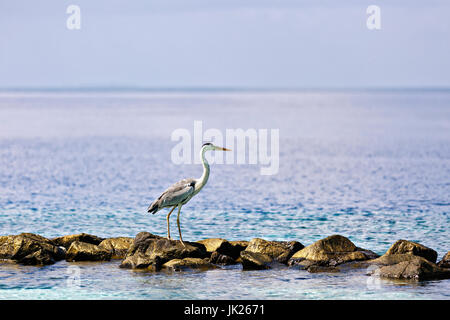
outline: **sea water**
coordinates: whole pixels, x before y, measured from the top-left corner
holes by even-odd
[[[256,237],[272,240],[296,240],[306,245],[332,234],[343,234],[358,246],[383,254],[398,238],[416,241],[437,250],[439,260],[450,248],[450,92],[444,90],[334,91],[231,91],[157,92],[120,90],[116,91],[49,91],[41,92],[17,91],[0,93],[0,236],[28,232],[50,237],[86,232],[103,237],[134,236],[140,231],[166,236],[166,211],[151,216],[146,213],[147,206],[171,184],[183,178],[202,176],[202,166],[198,164],[174,164],[170,154],[176,143],[170,138],[175,129],[193,130],[195,121],[201,121],[204,129],[213,128],[225,133],[226,129],[279,129],[279,172],[274,175],[261,175],[259,164],[212,164],[210,178],[205,188],[182,209],[181,224],[184,241],[195,241],[210,237],[232,240],[249,240]],[[0,299],[450,299],[450,280],[417,282],[376,279],[367,276],[365,268],[338,273],[315,273],[285,268],[260,271],[243,271],[239,265],[204,272],[144,273],[119,268],[120,261],[101,263],[70,263],[62,261],[50,266],[38,267],[0,263]],[[171,223],[172,236],[177,237],[176,218]],[[72,282],[74,269],[78,282]]]

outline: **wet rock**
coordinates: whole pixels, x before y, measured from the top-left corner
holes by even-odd
[[[257,238],[253,238],[249,243],[245,250],[245,251],[250,252],[260,253],[264,254],[268,256],[272,259],[282,263],[286,264],[293,254],[298,251],[305,247],[299,242],[295,241],[268,241],[263,239]]]
[[[100,248],[103,248],[111,252],[112,256],[110,257],[113,259],[122,259],[125,257],[128,250],[132,244],[133,244],[134,240],[133,238],[125,237],[118,237],[114,238],[109,238],[102,241],[99,245]]]
[[[173,259],[165,263],[164,263],[162,267],[173,271],[183,271],[191,269],[208,270],[217,268],[217,267],[209,262],[207,258],[202,259],[200,258],[185,258],[183,259]]]
[[[90,234],[82,233],[80,234],[68,235],[52,239],[52,240],[56,245],[61,246],[67,249],[70,247],[73,242],[77,241],[95,245],[99,245],[104,239]]]
[[[271,257],[265,254],[243,250],[245,251],[241,251],[240,256],[240,261],[244,270],[255,270],[270,269],[272,264],[273,260]]]
[[[370,274],[386,278],[398,279],[419,280],[446,279],[450,278],[450,270],[438,266],[434,263],[420,256],[409,254],[395,254],[389,255],[385,254],[379,258],[369,261],[370,264],[379,266],[379,268],[373,269]]]
[[[362,261],[376,258],[378,255],[372,251],[356,247],[348,238],[340,235],[333,235],[320,240],[296,252],[288,262],[288,265],[294,265],[304,263],[303,260],[311,260],[313,265],[328,266],[334,266],[353,261]]]
[[[236,259],[240,256],[240,251],[244,250],[245,247],[243,246],[241,241],[235,241],[234,244],[224,239],[218,238],[211,238],[198,241],[196,242],[203,244],[206,248],[207,252],[212,253],[214,252],[231,257],[232,259]]]
[[[322,272],[327,273],[332,273],[341,272],[340,268],[339,268],[334,265],[330,265],[328,261],[316,261],[310,260],[303,258],[299,258],[295,259],[290,259],[288,262],[288,266],[293,267],[295,267],[301,270],[305,270],[311,273],[318,273]]]
[[[8,259],[22,264],[31,265],[47,265],[55,263],[57,261],[64,259],[65,254],[65,250],[59,247],[50,240],[42,236],[30,233],[23,233],[18,235],[2,236],[0,238],[0,259]]]
[[[50,255],[44,250],[40,249],[36,251],[35,251],[19,260],[18,262],[25,265],[50,265],[55,263],[56,262],[51,255]]]
[[[385,255],[404,254],[408,254],[422,257],[426,259],[431,262],[435,263],[437,259],[437,252],[434,250],[418,243],[405,240],[398,240],[389,248]]]
[[[238,263],[236,260],[231,257],[220,253],[216,251],[215,251],[211,254],[210,258],[210,262],[214,264],[225,265],[232,265]]]
[[[163,263],[158,255],[156,257],[150,258],[141,252],[136,252],[134,255],[125,257],[125,258],[122,262],[119,267],[129,269],[137,269],[151,271],[159,271],[162,267]]]
[[[227,240],[219,238],[210,238],[208,239],[201,240],[196,242],[202,244],[205,246],[207,252],[212,253],[216,251],[219,253],[229,255],[233,250],[233,246]]]
[[[163,264],[161,260],[158,256],[150,258],[146,252],[147,248],[149,247],[150,243],[157,239],[162,239],[162,237],[152,234],[148,232],[139,232],[136,236],[132,244],[128,250],[126,255],[119,268],[142,269],[146,269],[152,271],[159,271]]]
[[[296,267],[302,270],[307,270],[311,267],[328,267],[329,265],[328,261],[316,261],[310,260],[303,258],[290,258],[288,262],[288,266],[292,267]]]
[[[336,267],[324,266],[313,265],[307,268],[307,270],[308,272],[313,273],[339,273],[340,271],[340,269]]]
[[[111,259],[112,253],[104,248],[102,248],[96,245],[84,242],[74,241],[70,246],[66,253],[66,261],[108,261]]]
[[[195,258],[205,258],[209,256],[204,245],[199,243],[191,242],[184,242],[186,246],[183,246],[179,240],[170,240],[156,236],[145,232],[141,232],[136,237],[120,266],[123,268],[160,270],[159,269],[162,265],[167,262],[174,259]]]
[[[203,244],[208,252],[212,253],[212,252],[225,249],[229,249],[232,247],[230,243],[226,240],[221,238],[209,238],[207,239],[201,240],[196,242]]]
[[[310,266],[316,265],[320,265],[320,261],[306,260],[308,259],[302,258],[292,258],[288,260],[288,266],[292,267],[297,266],[295,267],[299,267],[299,269],[306,269]]]
[[[139,232],[134,239],[134,242],[133,242],[135,245],[148,240],[159,239],[163,239],[165,238],[148,232]]]
[[[249,241],[239,240],[235,241],[229,241],[235,248],[239,253],[247,248]]]
[[[439,267],[444,268],[450,268],[450,251],[449,251],[438,264]]]
[[[184,247],[179,240],[169,240],[164,238],[162,239],[157,239],[149,243],[146,252],[150,258],[158,256],[165,262],[173,259],[194,258],[204,258],[208,256],[206,249],[204,245],[193,242],[184,242]]]

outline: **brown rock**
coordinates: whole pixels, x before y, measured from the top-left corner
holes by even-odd
[[[319,240],[313,244],[308,246],[297,252],[291,257],[290,265],[295,264],[295,260],[299,261],[303,261],[304,259],[313,261],[318,263],[322,266],[335,266],[346,262],[367,260],[376,258],[378,255],[371,251],[356,247],[348,238],[338,235],[335,235]]]
[[[443,268],[441,268],[434,263],[420,256],[408,254],[400,254],[386,255],[386,254],[381,257],[367,262],[373,265],[377,265],[380,267],[371,271],[371,274],[387,278],[399,279],[420,280],[445,279],[450,278],[450,270]]]
[[[239,240],[235,241],[229,241],[239,253],[247,248],[249,241]]]
[[[296,252],[304,248],[302,244],[296,241],[269,241],[259,238],[255,238],[250,241],[245,251],[250,252],[260,253],[264,254],[277,261],[283,263],[287,263],[290,257]]]
[[[54,263],[55,263],[55,261],[51,255],[47,254],[45,250],[41,249],[40,249],[36,251],[35,251],[19,260],[19,263],[26,265],[50,265]]]
[[[8,259],[22,264],[33,265],[46,265],[55,263],[57,261],[64,259],[65,251],[50,240],[39,235],[28,233],[23,233],[18,235],[2,236],[0,238],[0,259]]]
[[[306,270],[311,273],[333,273],[340,272],[340,266],[339,268],[333,265],[330,265],[328,261],[317,261],[309,260],[302,258],[299,258],[295,259],[290,259],[288,262],[288,266],[292,267],[296,267],[300,269],[301,270]]]
[[[205,245],[207,252],[212,253],[216,251],[217,252],[223,255],[229,256],[233,259],[237,259],[241,251],[245,249],[246,246],[243,241],[234,241],[230,242],[224,239],[218,238],[211,238],[198,241],[197,242]]]
[[[271,268],[271,264],[274,260],[272,258],[265,254],[254,252],[243,250],[245,251],[241,251],[240,256],[240,261],[243,267],[243,270],[254,270],[269,269]]]
[[[220,238],[210,238],[206,239],[198,241],[196,242],[203,244],[208,252],[212,253],[212,252],[220,250],[223,247],[231,247],[231,245],[227,240]]]
[[[439,267],[444,268],[450,268],[450,251],[449,251],[438,264]]]
[[[224,239],[218,238],[210,238],[208,239],[201,240],[196,242],[202,244],[205,246],[207,252],[211,253],[216,252],[226,255],[230,255],[234,254],[234,248],[231,244],[231,243]]]
[[[52,239],[52,240],[56,245],[61,246],[67,249],[68,249],[73,242],[77,241],[96,245],[98,245],[105,239],[90,234],[82,233],[80,234],[68,235]]]
[[[404,254],[408,254],[423,257],[431,262],[435,263],[437,259],[437,252],[434,250],[418,243],[405,240],[398,240],[389,248],[385,255]]]
[[[336,267],[311,265],[313,266],[308,267],[307,270],[308,272],[313,273],[339,273],[340,271],[340,269]]]
[[[212,264],[207,260],[209,259],[193,258],[185,258],[183,259],[173,259],[163,264],[163,268],[169,269],[173,271],[183,271],[189,269],[193,269],[208,270],[218,268]]]
[[[111,252],[112,256],[110,257],[113,259],[122,259],[125,257],[128,250],[132,244],[133,244],[134,240],[133,238],[125,237],[118,237],[114,238],[109,238],[102,241],[99,245],[100,248],[103,248]]]
[[[73,241],[66,253],[66,261],[110,261],[112,253],[104,248],[102,248],[96,245],[88,243],[77,241]]]
[[[159,270],[162,265],[167,262],[174,259],[195,258],[206,258],[208,255],[205,247],[203,244],[192,242],[184,242],[186,246],[183,246],[179,240],[170,240],[156,236],[145,232],[141,232],[136,237],[132,245],[129,249],[125,258],[119,266],[123,268],[142,269],[146,269]]]
[[[219,252],[215,251],[211,254],[210,258],[210,262],[214,264],[225,265],[230,265],[238,263],[238,262],[231,257],[226,255],[220,254]]]

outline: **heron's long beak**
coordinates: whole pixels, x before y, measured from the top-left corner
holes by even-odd
[[[224,148],[220,148],[220,150],[227,151],[233,151],[230,149]]]

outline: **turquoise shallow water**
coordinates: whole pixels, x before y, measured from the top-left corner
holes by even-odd
[[[165,214],[146,215],[147,205],[170,184],[182,178],[201,176],[201,165],[174,165],[171,160],[171,133],[179,127],[192,131],[195,119],[203,121],[203,129],[280,129],[280,172],[273,176],[260,176],[260,165],[213,164],[210,179],[206,187],[182,209],[183,239],[193,241],[209,237],[221,237],[231,240],[248,240],[255,237],[277,240],[297,240],[306,245],[332,234],[341,234],[350,238],[356,245],[382,254],[397,239],[417,241],[438,251],[439,259],[450,249],[449,231],[450,191],[450,93],[437,91],[417,92],[410,91],[377,92],[177,93],[1,93],[0,98],[0,235],[34,232],[48,237],[83,232],[104,236],[134,236],[142,230],[165,236]],[[43,268],[0,264],[0,298],[163,299],[212,299],[216,298],[275,299],[356,299],[360,298],[449,299],[450,280],[418,283],[383,281],[374,282],[362,270],[341,274],[309,274],[303,271],[283,269],[268,271],[243,272],[238,266],[220,270],[175,274],[145,274],[117,268],[118,262],[99,264],[72,264],[62,262]],[[69,281],[74,265],[78,267],[80,282],[75,285]],[[175,217],[172,222],[172,232],[176,234]]]

